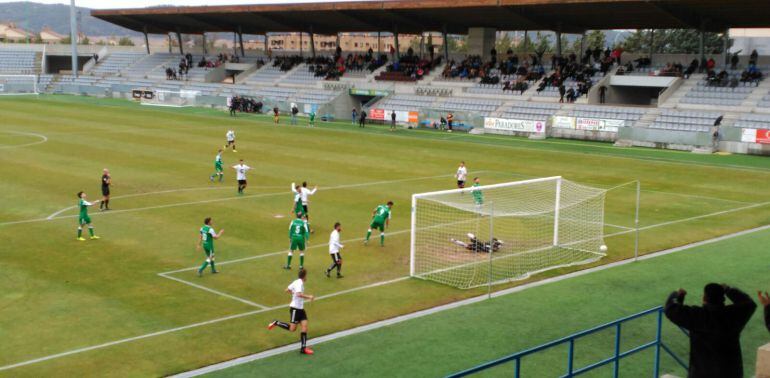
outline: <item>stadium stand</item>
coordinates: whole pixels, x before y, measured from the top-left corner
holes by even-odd
[[[552,116],[560,109],[561,105],[554,103],[517,102],[513,102],[508,108],[503,110],[500,117],[507,118],[525,120],[545,120]]]
[[[732,80],[735,86],[716,86],[708,84],[708,78],[697,82],[696,86],[691,89],[680,102],[692,104],[728,106],[739,106],[748,96],[754,89],[753,87],[744,86],[744,84],[739,84],[738,80],[733,76]]]
[[[386,98],[378,103],[377,107],[385,109],[402,110],[416,110],[419,108],[429,108],[436,101],[436,97],[429,96],[409,95],[393,95]]]
[[[35,52],[31,51],[0,50],[0,74],[34,74],[38,71],[35,65]]]
[[[254,85],[264,85],[275,81],[285,74],[285,72],[281,71],[280,67],[274,65],[270,63],[268,63],[248,76],[244,79],[243,84]]]
[[[154,53],[138,61],[126,69],[121,71],[121,75],[124,76],[136,78],[147,78],[153,70],[158,69],[163,72],[164,68],[162,67],[176,67],[180,56],[176,54],[160,53]],[[165,78],[165,74],[164,72],[161,77]]]
[[[148,55],[147,54],[130,52],[114,52],[98,62],[98,63],[90,73],[93,75],[106,76],[116,76],[123,70],[127,68]]]
[[[318,81],[325,79],[320,76],[316,76],[315,72],[311,71],[308,64],[303,63],[299,65],[285,77],[281,79],[281,83],[313,85]]]
[[[679,111],[671,109],[663,109],[661,113],[650,126],[650,128],[682,131],[705,132],[710,132],[715,120],[722,115],[716,112],[688,111]]]
[[[770,114],[766,115],[762,114],[745,114],[740,117],[734,125],[735,127],[748,128],[753,128],[770,129]]]

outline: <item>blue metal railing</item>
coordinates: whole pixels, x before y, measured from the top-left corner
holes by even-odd
[[[613,377],[618,378],[620,361],[624,358],[650,348],[655,348],[653,373],[653,377],[659,377],[661,349],[668,354],[682,367],[687,370],[687,364],[672,351],[662,340],[663,307],[660,306],[632,315],[552,341],[469,369],[449,375],[449,378],[463,377],[480,372],[505,363],[514,362],[514,377],[519,378],[521,374],[521,358],[567,343],[568,351],[566,372],[562,377],[574,377],[611,363],[613,364]],[[574,349],[576,340],[609,328],[615,328],[614,355],[586,366],[576,369],[574,365]],[[623,324],[632,320],[647,316],[655,313],[657,320],[657,326],[655,339],[626,351],[621,351],[621,330]]]

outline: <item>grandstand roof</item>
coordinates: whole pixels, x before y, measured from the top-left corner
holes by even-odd
[[[706,30],[721,31],[729,27],[770,27],[770,1],[742,0],[450,0],[396,0],[392,1],[367,1],[288,4],[238,5],[140,8],[91,11],[93,16],[133,30],[154,33],[182,32],[189,33],[236,31],[240,29],[245,34],[262,34],[268,32],[285,32],[308,31],[312,28],[315,34],[334,34],[342,32],[392,31],[396,25],[400,33],[418,33],[424,31],[440,31],[445,27],[450,34],[466,34],[468,27],[491,27],[501,30],[559,30],[578,33],[587,30],[661,28],[698,28],[704,21]]]

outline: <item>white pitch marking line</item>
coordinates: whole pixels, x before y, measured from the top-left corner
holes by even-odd
[[[178,278],[169,276],[162,273],[157,274],[164,278],[165,278],[188,285],[195,288],[228,298],[232,299],[251,306],[263,309],[267,309],[267,306],[261,305],[251,301],[238,297],[219,291]]]
[[[0,146],[0,149],[20,148],[25,147],[46,143],[49,139],[44,135],[35,133],[31,133],[14,131],[9,131],[5,130],[1,132],[13,134],[28,136],[32,136],[42,139],[38,141],[25,144],[18,145]]]
[[[197,201],[170,204],[138,208],[117,210],[112,210],[108,212],[100,212],[92,214],[91,216],[123,213],[183,206],[227,201],[251,198],[257,198],[281,195],[286,195],[286,192],[278,192],[274,193],[268,193],[238,196]],[[345,189],[375,185],[381,185],[395,183],[424,180],[449,177],[453,177],[453,174],[428,176],[404,179],[379,181],[374,182],[350,184],[342,185],[319,189],[319,191]],[[11,221],[0,223],[0,226],[9,225],[38,222],[77,217],[75,213],[74,215],[59,216],[51,218],[38,218],[25,220]],[[476,172],[479,173],[487,172],[482,170]],[[72,208],[70,207],[64,210]]]
[[[189,329],[253,315],[268,311],[288,307],[286,306],[277,306],[273,307],[236,314],[224,317],[173,328],[87,347],[67,351],[0,367],[0,371],[9,370],[15,368],[34,364],[67,356],[108,347]],[[630,263],[634,261],[633,258],[621,261],[583,270],[568,274],[531,283],[492,293],[492,297],[497,297],[558,281]],[[409,316],[416,317],[420,315],[441,311],[442,308],[450,308],[460,306],[487,296],[485,295],[449,304],[396,318],[389,320],[399,319],[408,320]],[[770,225],[723,236],[691,244],[690,246],[699,246],[763,230],[769,229]],[[645,255],[639,259],[649,259],[687,249],[688,245]],[[373,322],[368,329],[377,328]],[[312,339],[309,344],[314,345],[315,343]],[[621,233],[627,233],[632,231],[625,231]],[[326,335],[331,337],[336,334]],[[389,322],[387,320],[379,323]]]
[[[371,331],[388,326],[415,319],[486,300],[489,296],[486,294],[404,315],[314,338],[308,341],[309,346],[316,345],[353,335]],[[300,346],[297,342],[288,345],[245,356],[200,368],[171,376],[173,378],[190,378],[267,358],[294,351]],[[629,264],[636,262],[632,258],[600,266],[586,269],[498,291],[491,294],[492,298],[496,298],[557,282],[562,281]],[[638,260],[647,260],[710,244],[769,229],[770,225],[764,226],[678,247],[642,256]]]

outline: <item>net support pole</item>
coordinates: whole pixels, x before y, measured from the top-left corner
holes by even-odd
[[[556,187],[554,211],[554,219],[553,242],[553,246],[558,246],[559,240],[559,227],[560,205],[561,189],[562,179],[560,176],[556,181]]]
[[[412,195],[411,208],[411,224],[410,256],[410,276],[415,276],[415,267],[416,247],[415,243],[416,239],[416,202],[417,198],[416,195]]]
[[[640,191],[641,193],[640,185],[640,181],[637,180],[636,191],[635,219],[635,232],[634,255],[634,259],[638,261],[639,243],[639,222],[640,200]]]
[[[490,247],[489,245],[488,276],[488,299],[491,299],[493,272],[492,274],[493,262],[492,256],[494,248],[494,222],[493,224],[494,216],[494,203],[490,201],[489,208],[489,239]]]

